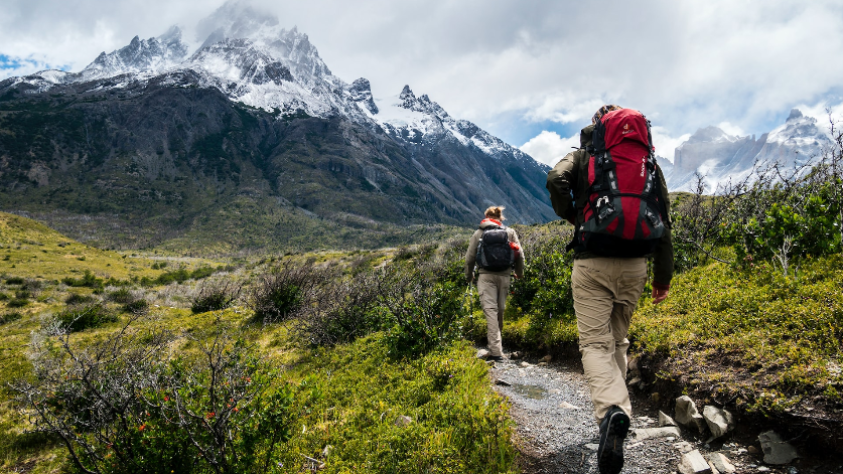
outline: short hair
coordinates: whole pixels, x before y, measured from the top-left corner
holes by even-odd
[[[592,119],[592,123],[596,123],[598,121],[606,114],[611,111],[618,110],[622,109],[624,107],[612,104],[608,104],[610,105],[605,105],[599,108],[597,112],[593,115]]]
[[[488,208],[485,212],[485,217],[494,219],[499,221],[503,221],[506,217],[503,217],[503,211],[505,208],[501,206],[493,206]]]

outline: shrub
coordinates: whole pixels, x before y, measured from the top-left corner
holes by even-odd
[[[19,312],[11,312],[0,315],[0,325],[6,324],[17,320],[21,319],[23,315]]]
[[[122,304],[127,304],[132,302],[136,299],[128,288],[121,288],[109,293],[106,297],[107,300],[117,303]]]
[[[339,281],[323,286],[316,305],[299,314],[295,330],[300,337],[310,343],[318,345],[332,345],[343,342],[349,342],[359,337],[384,328],[383,311],[377,311],[381,272],[368,271],[356,274],[349,280]]]
[[[11,300],[6,304],[10,308],[20,308],[26,306],[30,304],[29,300],[25,299],[22,299],[16,298]]]
[[[117,321],[117,316],[108,310],[101,304],[95,304],[79,308],[75,307],[69,308],[55,316],[62,328],[68,332],[76,332],[91,328],[96,328],[108,323],[112,323]]]
[[[190,279],[197,280],[206,278],[218,271],[226,270],[231,267],[220,267],[216,268],[210,267],[201,267],[192,271],[182,268],[170,272],[166,272],[153,279],[144,276],[140,281],[143,286],[166,285],[176,282],[181,283]]]
[[[233,341],[223,333],[207,341],[195,340],[203,355],[194,362],[178,357],[168,356],[167,344],[172,336],[159,330],[141,332],[125,327],[115,334],[85,350],[72,346],[68,335],[59,335],[60,349],[52,351],[42,350],[33,362],[35,378],[14,384],[13,388],[32,412],[35,430],[61,438],[76,472],[119,473],[167,472],[192,473],[249,473],[268,472],[277,447],[291,437],[288,412],[294,400],[295,388],[289,385],[274,386],[278,373],[259,361],[242,341]]]
[[[223,285],[204,285],[197,296],[192,299],[191,310],[194,314],[220,310],[228,308],[239,296],[242,287],[227,283]]]
[[[10,277],[6,279],[6,284],[11,285],[20,285],[24,283],[24,279],[21,277]]]
[[[138,314],[136,315],[144,314],[148,311],[149,305],[147,301],[143,299],[137,299],[125,304],[121,309],[125,313]]]
[[[1,292],[0,293],[0,301],[6,301],[10,299],[10,297],[8,294]]]
[[[77,279],[72,277],[68,277],[61,279],[62,283],[72,287],[83,287],[98,288],[102,287],[103,283],[102,279],[97,278],[90,270],[86,270],[82,279]]]
[[[329,277],[328,272],[315,269],[310,263],[295,267],[288,263],[280,267],[275,268],[260,276],[250,291],[248,305],[254,312],[254,319],[265,324],[283,321],[294,317],[300,309],[304,308],[314,300],[319,290],[319,286],[325,284]]]
[[[22,289],[15,292],[15,299],[30,299],[34,296],[33,295],[30,291],[23,289]]]
[[[67,305],[77,305],[90,303],[94,301],[94,297],[87,295],[82,295],[74,293],[69,296],[64,300]]]

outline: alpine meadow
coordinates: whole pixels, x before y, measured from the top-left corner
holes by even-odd
[[[628,473],[843,473],[843,239],[843,109],[833,105],[840,82],[762,108],[745,97],[784,98],[778,90],[681,97],[678,86],[654,93],[635,78],[587,78],[613,57],[619,71],[630,66],[589,35],[581,8],[568,2],[502,7],[471,2],[473,17],[452,2],[386,6],[375,0],[318,13],[327,20],[311,37],[336,39],[349,30],[348,45],[319,44],[342,73],[371,66],[373,75],[347,82],[330,69],[304,29],[316,6],[236,0],[201,7],[177,1],[157,18],[137,13],[138,33],[153,27],[162,34],[144,39],[133,31],[114,35],[109,22],[133,16],[120,1],[107,8],[97,0],[97,42],[121,45],[81,61],[61,41],[50,54],[20,26],[16,40],[0,31],[0,472],[7,473]],[[644,112],[651,159],[634,165],[665,180],[668,193],[653,206],[672,241],[672,275],[661,299],[652,257],[647,260],[647,283],[630,316],[625,381],[633,408],[620,466],[605,469],[606,429],[593,411],[594,381],[584,363],[582,305],[574,297],[585,226],[567,216],[601,210],[596,181],[602,174],[589,127],[621,106]],[[677,42],[630,39],[632,49],[659,43],[681,73],[669,72],[664,58],[649,74],[684,78],[709,92],[718,88],[715,66],[703,74],[680,58],[692,33],[669,30]],[[575,150],[593,161],[583,167],[589,196],[570,195],[572,209],[559,209],[547,176]],[[511,260],[501,268],[466,268],[467,252],[483,240],[485,218],[518,237],[501,244]],[[90,34],[71,30],[77,14],[53,21],[53,0],[39,0],[30,7],[16,4],[0,25],[41,20],[83,49]],[[695,18],[709,26],[728,12],[645,1],[661,20]],[[567,59],[553,89],[545,89],[533,66],[570,48],[578,53]],[[499,329],[490,313],[483,272],[507,279]],[[735,37],[751,45],[764,34],[757,5],[746,22]],[[620,2],[606,2],[608,31],[626,32]],[[503,100],[489,90],[504,86],[541,95],[536,101],[518,92]],[[662,95],[676,102],[674,110],[653,98]],[[776,55],[791,39],[782,39],[769,49]],[[379,87],[397,80],[404,86],[383,92]],[[460,86],[460,75],[484,80]],[[559,29],[581,28],[578,39]],[[492,344],[498,330],[503,352]]]

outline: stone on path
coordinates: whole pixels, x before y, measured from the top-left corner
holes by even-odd
[[[521,357],[521,353],[518,351],[513,351],[510,355],[510,359],[517,359]]]
[[[736,470],[735,466],[731,464],[730,460],[727,457],[720,453],[710,453],[707,457],[709,462],[713,469],[716,469],[719,473],[724,474],[733,474]]]
[[[580,408],[565,401],[563,401],[559,406],[564,409],[577,410],[581,409]]]
[[[712,469],[703,457],[699,450],[694,450],[684,454],[678,467],[679,471],[683,474],[712,474]]]
[[[704,418],[698,411],[695,404],[691,398],[687,396],[681,396],[676,399],[675,414],[675,420],[684,426],[689,427],[696,427],[701,434],[704,433],[707,426]]]
[[[476,358],[485,359],[490,355],[489,351],[485,349],[479,349],[476,354]]]
[[[546,355],[540,360],[543,362],[548,362],[548,363],[552,361],[552,356],[550,355]]]
[[[681,435],[678,428],[674,427],[662,427],[658,428],[635,429],[631,430],[632,434],[636,441],[651,439],[673,437],[677,438]]]
[[[726,434],[734,428],[734,419],[731,413],[723,409],[718,408],[714,406],[708,405],[704,407],[703,416],[712,434],[712,439],[720,438]]]
[[[764,456],[764,462],[770,464],[787,464],[794,460],[798,455],[794,447],[785,441],[776,433],[772,431],[767,431],[758,436]]]
[[[676,421],[672,418],[666,414],[661,411],[659,411],[658,418],[659,425],[660,427],[669,426],[677,426]]]
[[[599,445],[597,444],[586,444],[585,447],[591,450],[596,451],[599,447]]]
[[[511,385],[508,381],[501,379],[496,379],[495,382],[496,385],[504,386],[506,387],[510,387]]]
[[[525,361],[522,361],[520,364],[520,366],[524,368],[528,368],[531,367],[531,364]]]

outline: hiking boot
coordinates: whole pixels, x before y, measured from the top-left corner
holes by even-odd
[[[496,356],[492,355],[493,356],[489,356],[487,360],[493,361],[496,362],[500,362],[508,359],[507,358],[506,356],[500,355]]]
[[[613,406],[607,413],[600,424],[600,437],[597,454],[598,458],[598,466],[600,474],[619,474],[624,464],[623,451],[623,443],[627,435],[630,425],[630,419],[619,407]]]

